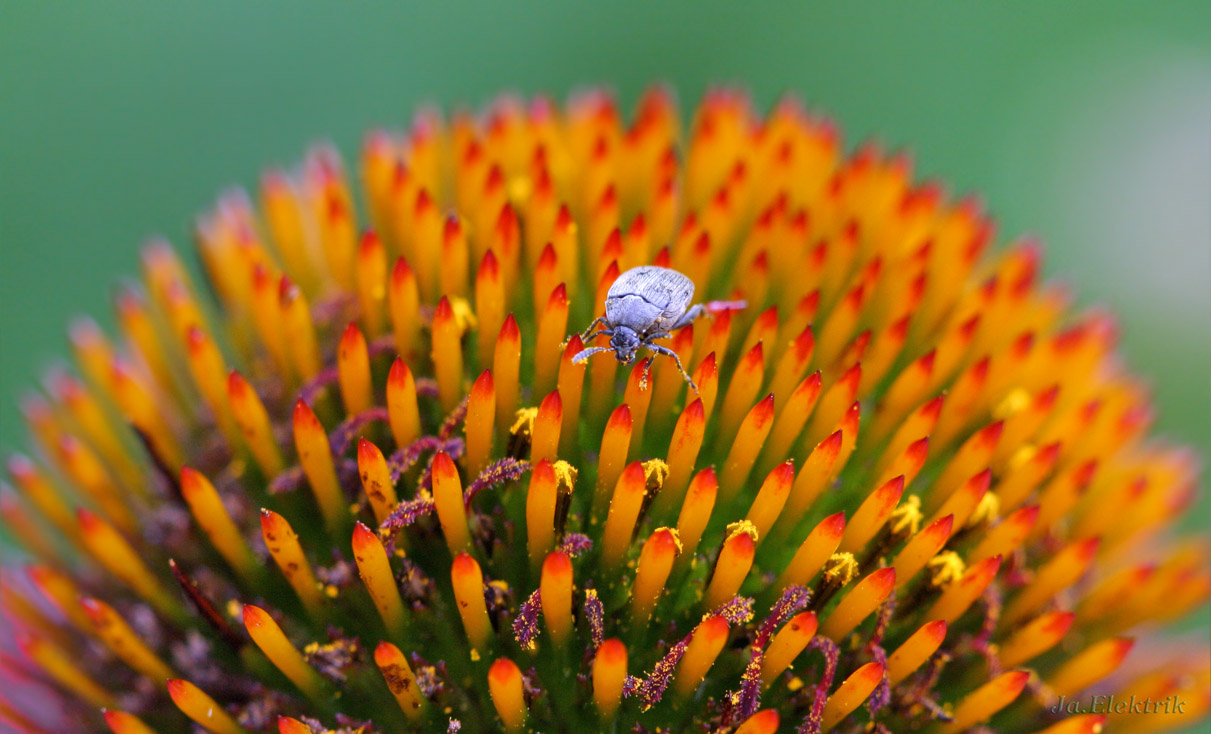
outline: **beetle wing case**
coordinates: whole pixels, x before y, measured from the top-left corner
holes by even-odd
[[[642,335],[669,330],[686,311],[692,300],[695,288],[693,281],[683,274],[671,269],[654,266],[640,266],[622,273],[608,291],[606,302],[606,318],[613,325],[626,325]]]

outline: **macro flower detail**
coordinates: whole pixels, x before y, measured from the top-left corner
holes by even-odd
[[[1150,439],[1150,396],[1115,353],[1115,323],[1103,311],[1073,312],[1064,289],[1040,281],[1040,248],[1028,240],[996,246],[992,222],[974,198],[952,199],[939,183],[914,181],[910,159],[867,143],[847,155],[835,127],[789,99],[762,116],[736,91],[709,92],[684,131],[670,93],[653,88],[629,120],[603,91],[582,92],[564,105],[502,96],[481,115],[421,113],[407,133],[371,132],[351,174],[331,147],[316,147],[297,170],[266,173],[256,197],[229,191],[196,224],[199,278],[164,241],[146,247],[140,281],[118,291],[114,336],[83,319],[70,328],[76,368],[56,370],[23,404],[31,450],[8,457],[2,519],[25,557],[5,564],[2,607],[13,632],[0,718],[18,731],[381,733],[401,731],[828,732],[1086,732],[1186,727],[1211,711],[1209,654],[1162,645],[1163,626],[1205,603],[1211,591],[1205,544],[1170,529],[1198,489],[1198,464],[1187,450]],[[645,264],[675,270],[695,286],[692,303],[717,303],[655,343],[677,357],[646,350],[620,364],[606,334],[588,332],[620,275]],[[1172,702],[1173,714],[1151,717],[1062,706],[1102,694]]]

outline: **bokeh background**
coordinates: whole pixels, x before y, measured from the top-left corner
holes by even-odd
[[[1033,233],[1045,243],[1047,274],[1074,283],[1080,303],[1110,305],[1122,318],[1124,348],[1131,364],[1155,384],[1161,431],[1211,456],[1211,11],[1205,2],[1099,2],[1091,3],[864,3],[817,9],[805,3],[446,3],[386,8],[377,3],[0,3],[0,448],[23,443],[16,397],[65,352],[64,326],[72,314],[89,313],[109,324],[111,286],[137,267],[137,249],[148,235],[161,234],[187,247],[192,217],[226,185],[254,186],[265,165],[293,163],[311,142],[328,138],[351,155],[368,127],[405,124],[419,103],[480,105],[501,89],[557,95],[590,83],[608,83],[628,103],[653,79],[670,82],[687,108],[712,84],[746,85],[762,108],[789,90],[838,121],[850,144],[871,136],[914,152],[921,174],[941,177],[958,192],[983,192],[1005,238]]]
[[[137,266],[137,248],[152,233],[187,246],[192,216],[228,185],[254,186],[263,166],[294,162],[313,141],[328,139],[349,155],[372,125],[402,126],[419,103],[479,105],[501,89],[563,95],[590,82],[608,84],[629,104],[650,81],[668,81],[688,108],[711,84],[744,84],[762,108],[789,90],[838,121],[850,145],[870,136],[913,151],[921,174],[943,178],[958,192],[981,191],[1000,224],[1000,239],[1035,234],[1045,244],[1047,275],[1074,283],[1081,304],[1107,304],[1120,314],[1127,360],[1155,384],[1160,432],[1211,456],[1211,13],[1206,2],[1099,2],[1079,3],[848,3],[825,9],[802,3],[445,3],[385,8],[376,3],[0,3],[0,451],[24,443],[15,398],[66,352],[64,326],[72,314],[89,313],[110,325],[109,289]],[[1205,494],[1189,523],[1206,528],[1208,503]]]

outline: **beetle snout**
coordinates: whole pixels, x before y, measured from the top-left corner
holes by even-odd
[[[614,350],[617,361],[624,364],[628,364],[634,361],[640,344],[640,340],[634,331],[624,326],[616,327],[609,344]]]

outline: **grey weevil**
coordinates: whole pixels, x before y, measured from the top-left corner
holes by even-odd
[[[671,337],[671,332],[687,325],[706,313],[723,310],[738,310],[746,307],[746,302],[712,302],[690,306],[696,288],[690,278],[675,270],[657,266],[641,266],[625,270],[609,288],[605,302],[605,316],[594,319],[582,334],[582,341],[586,344],[599,335],[610,336],[609,346],[586,348],[573,357],[573,363],[582,363],[595,354],[612,350],[618,362],[628,364],[634,362],[638,349],[645,347],[653,352],[673,358],[683,378],[697,393],[697,388],[675,352],[663,345],[655,344],[653,340]],[[605,326],[599,332],[591,333],[599,324]],[[643,376],[645,387],[650,362]]]

